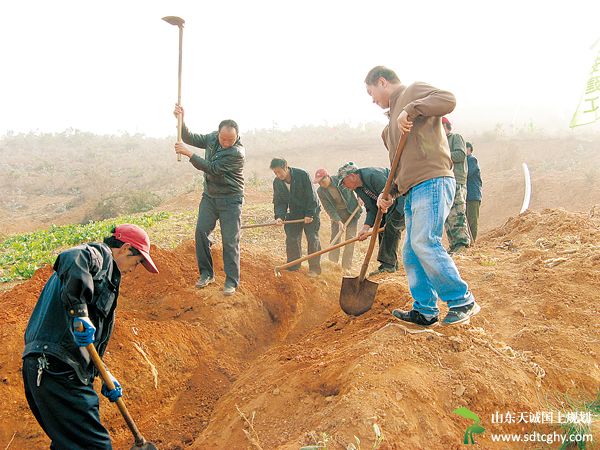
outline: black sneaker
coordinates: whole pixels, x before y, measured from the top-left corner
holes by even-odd
[[[438,316],[435,316],[428,320],[424,315],[419,312],[415,310],[406,311],[395,309],[392,311],[392,315],[396,318],[403,321],[414,323],[418,325],[424,326],[428,326],[432,325],[438,321]]]
[[[481,308],[475,301],[473,303],[460,307],[450,308],[446,316],[443,321],[443,325],[451,325],[465,323],[469,323],[471,317],[479,313]]]
[[[381,264],[377,270],[373,271],[368,274],[369,277],[377,275],[384,273],[392,273],[396,272],[396,268],[393,266],[385,264]]]

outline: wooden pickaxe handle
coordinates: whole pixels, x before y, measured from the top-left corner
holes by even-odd
[[[116,388],[108,372],[93,343],[91,343],[85,347],[89,353],[94,365],[98,371],[103,381],[111,391]],[[147,441],[140,432],[132,418],[121,396],[116,402],[115,402],[134,437],[136,446],[143,446]],[[83,325],[80,321],[77,327],[77,331],[83,331],[84,329]]]
[[[389,175],[382,193],[383,197],[387,197],[391,189],[391,186],[395,178],[400,159],[408,137],[408,133],[404,132],[398,144],[394,158],[392,162]],[[359,276],[359,285],[365,278],[368,267],[375,245],[375,239],[371,238],[367,252]],[[383,215],[383,209],[379,208],[373,226],[374,229],[378,228],[381,223]]]
[[[313,253],[280,266],[275,266],[275,271],[276,275],[280,273],[280,271],[288,268],[313,258],[329,252],[347,245],[360,240],[358,236],[345,241]],[[375,235],[384,231],[385,227],[381,227],[376,232],[374,228],[371,234],[371,239],[373,239]]]
[[[272,226],[290,224],[300,223],[304,222],[304,219],[293,219],[295,220],[284,221],[279,223],[277,221],[259,224],[255,224],[245,225],[241,226],[241,229],[245,229],[261,227]]]
[[[343,226],[338,232],[334,238],[330,241],[330,245],[334,245],[340,238],[342,234],[345,229],[355,216],[361,208],[359,204],[357,207],[346,221]]]
[[[179,48],[178,71],[178,105],[182,106],[181,105],[182,67],[182,51],[183,29],[183,25],[179,25]],[[177,142],[182,143],[182,133],[183,119],[180,113],[178,116],[178,135]],[[177,153],[177,161],[181,161],[181,154]]]

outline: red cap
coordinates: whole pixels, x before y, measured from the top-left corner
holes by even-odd
[[[328,171],[326,169],[322,168],[321,168],[316,171],[313,183],[318,184],[324,177],[328,177],[329,175]]]
[[[445,124],[451,125],[450,121],[444,116],[443,118],[442,116],[442,123]]]
[[[128,243],[140,252],[145,259],[142,263],[147,270],[152,273],[157,273],[159,272],[149,253],[150,249],[150,240],[148,234],[143,229],[136,225],[132,224],[124,224],[117,226],[113,235],[117,239],[125,243]]]

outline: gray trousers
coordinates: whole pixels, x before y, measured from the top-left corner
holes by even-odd
[[[345,239],[344,238],[344,232],[337,242],[333,242],[330,244],[334,245],[344,240],[354,238],[357,234],[358,217],[354,217],[345,229]],[[355,244],[353,243],[347,245],[343,248],[342,263],[343,269],[351,269]],[[340,249],[337,249],[330,252],[328,257],[331,262],[338,263],[340,254]],[[331,240],[338,234],[340,228],[337,222],[332,222],[331,227]],[[348,210],[338,211],[343,223],[347,221],[351,214],[346,211]]]
[[[197,262],[200,273],[214,276],[213,263],[210,247],[211,243],[209,236],[215,228],[217,219],[220,223],[222,239],[224,269],[226,276],[226,284],[238,287],[240,278],[240,241],[242,197],[216,198],[203,194],[199,207],[197,223],[195,233]]]

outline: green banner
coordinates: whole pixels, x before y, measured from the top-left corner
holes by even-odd
[[[592,69],[586,85],[585,91],[570,124],[571,128],[592,123],[600,119],[600,49],[592,65]]]

